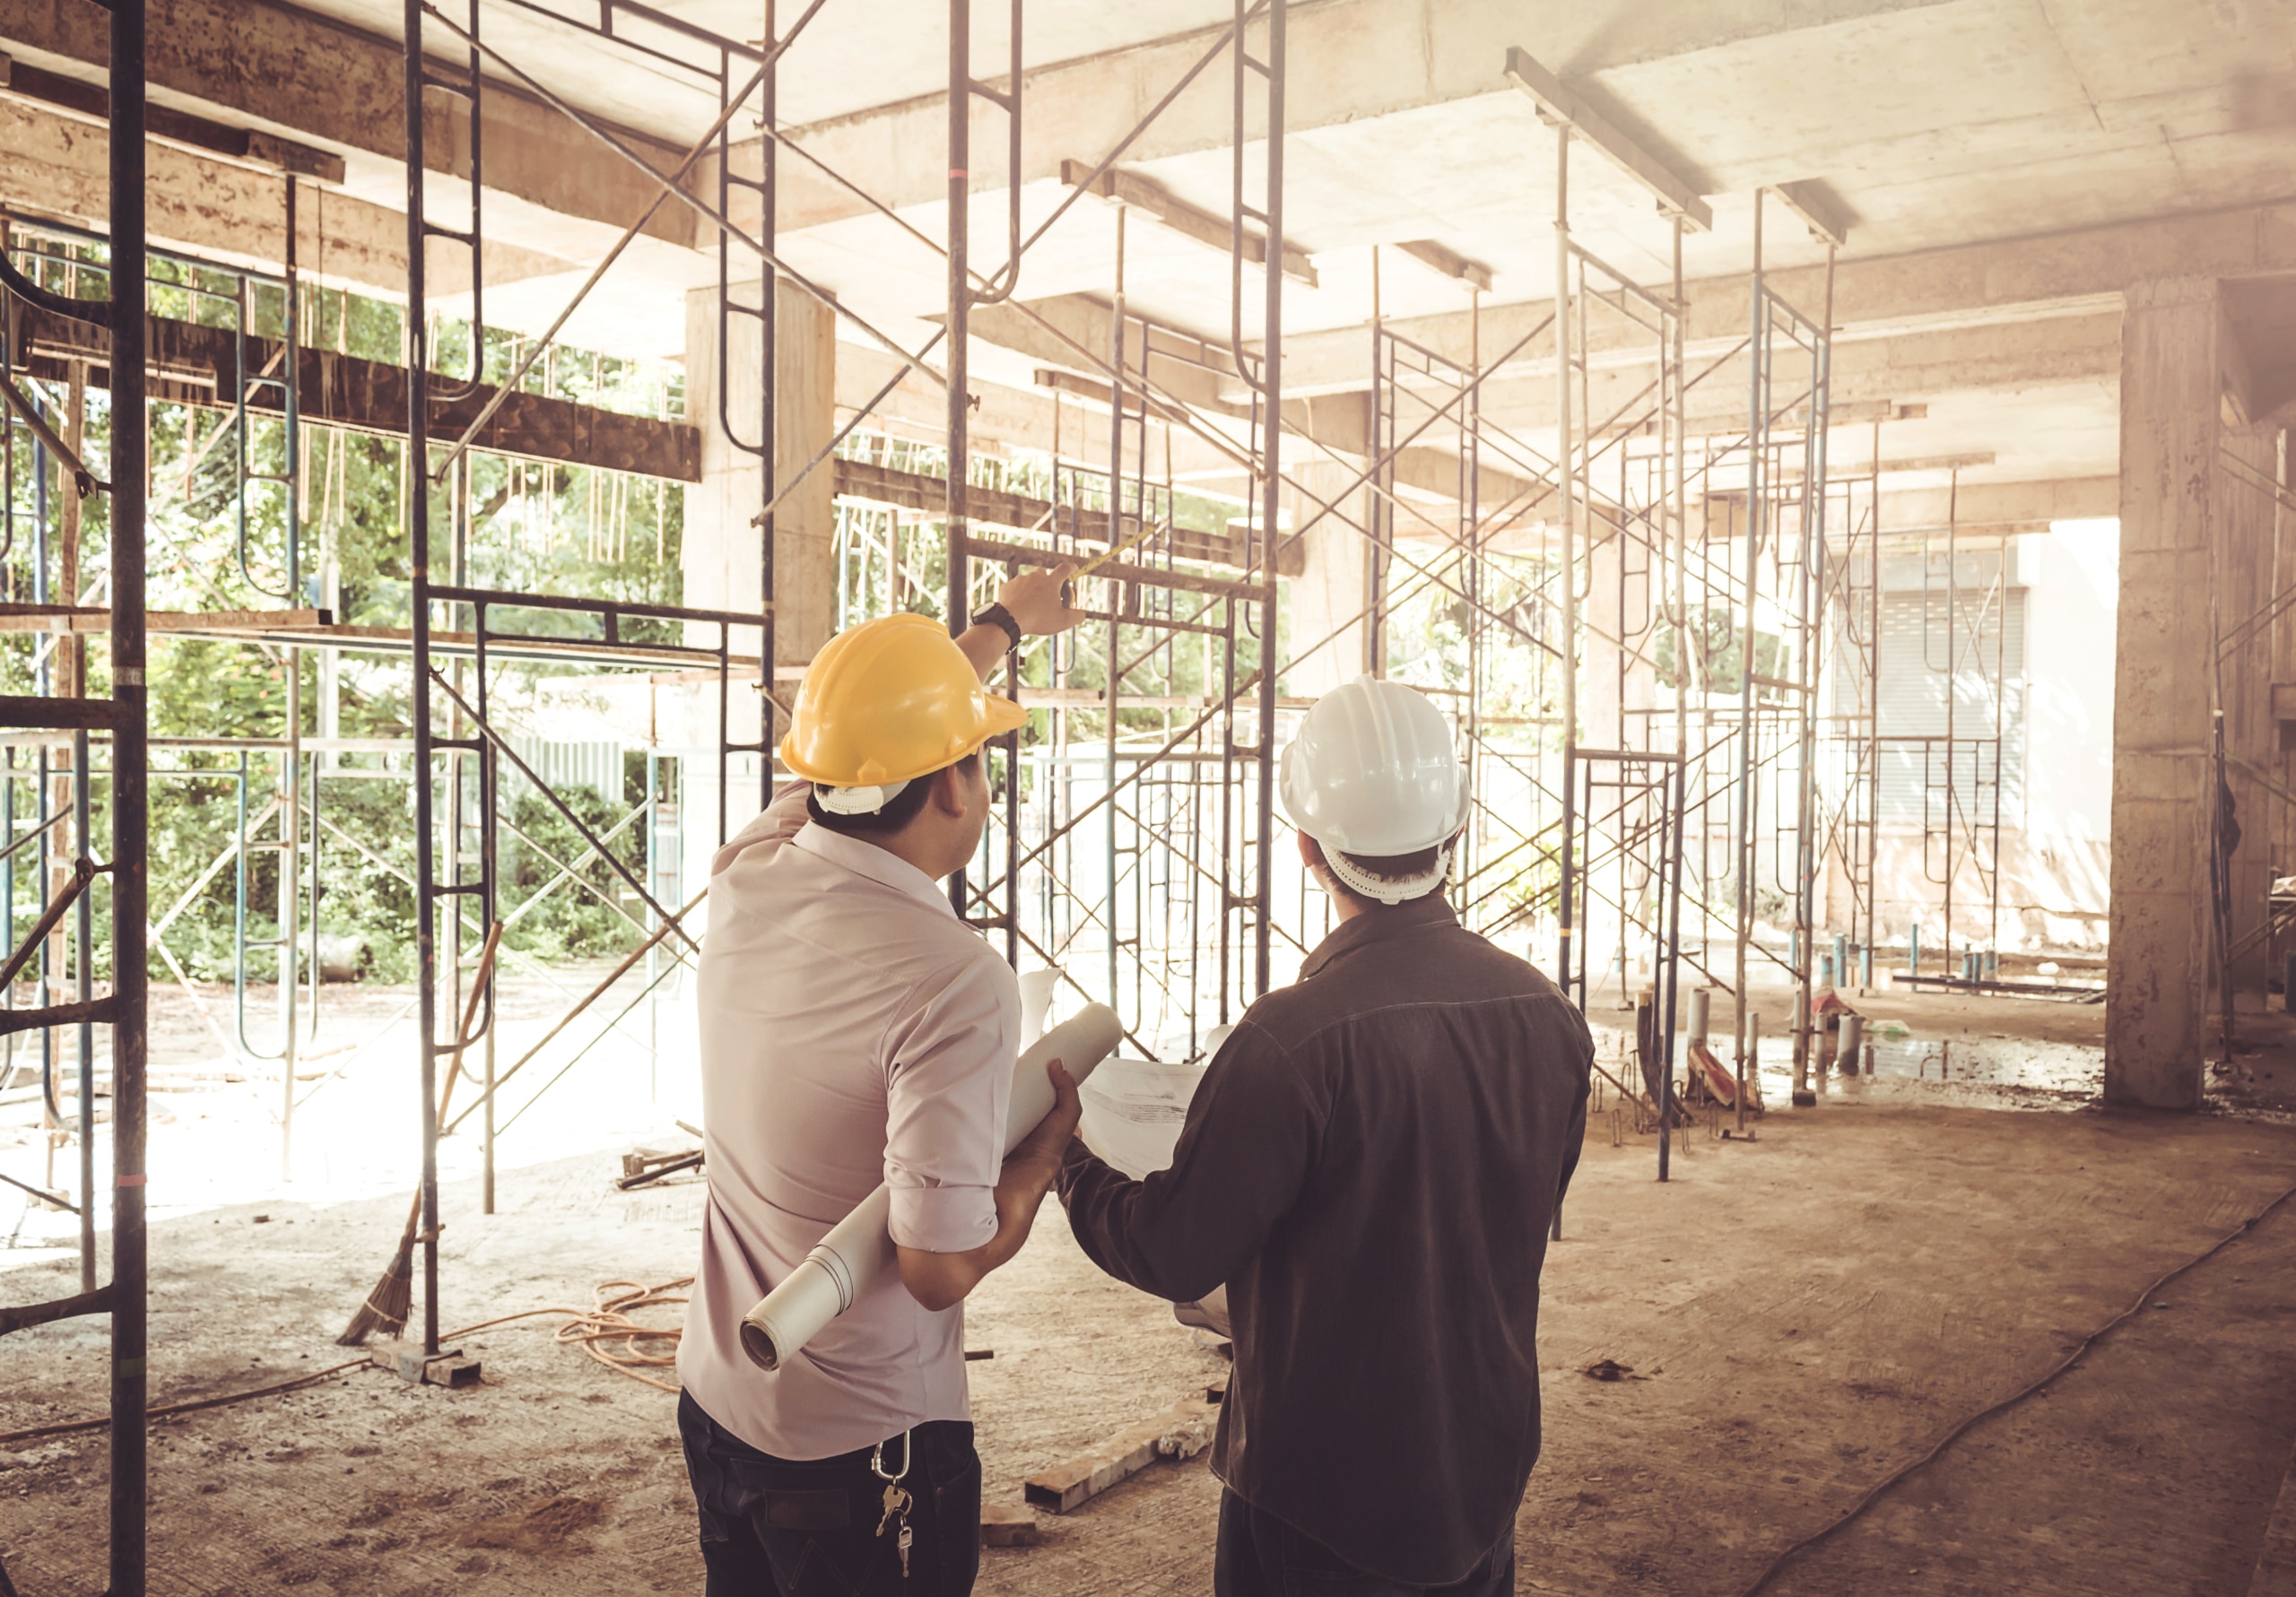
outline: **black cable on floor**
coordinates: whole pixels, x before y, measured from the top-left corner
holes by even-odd
[[[1738,1597],[1755,1597],[1798,1555],[1829,1539],[1857,1519],[1893,1487],[1935,1460],[1949,1445],[1982,1421],[2009,1409],[2041,1390],[2071,1368],[2099,1341],[2140,1312],[2170,1282],[2204,1263],[2248,1232],[2276,1210],[2296,1197],[2296,1186],[2291,1187],[2200,1254],[2173,1268],[2150,1284],[2126,1309],[2089,1334],[2062,1361],[2024,1388],[1974,1413],[1952,1428],[1925,1453],[1875,1484],[1851,1507],[1824,1527],[1784,1549],[1740,1593]]]

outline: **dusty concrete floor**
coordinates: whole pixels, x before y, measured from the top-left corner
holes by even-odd
[[[2005,1113],[1926,1104],[1918,1083],[1898,1094],[1831,1097],[1816,1110],[1771,1115],[1752,1144],[1692,1140],[1659,1187],[1648,1141],[1613,1147],[1599,1116],[1550,1268],[1544,1338],[1549,1439],[1518,1523],[1522,1591],[1729,1593],[1965,1416],[2032,1380],[2153,1280],[2296,1184],[2296,1132],[2230,1118]],[[700,1590],[669,1399],[552,1344],[547,1320],[470,1337],[489,1382],[465,1393],[407,1388],[378,1371],[162,1424],[154,1433],[153,1590],[161,1593],[574,1594]],[[2243,1593],[2296,1436],[2296,1202],[2173,1285],[2043,1396],[1980,1427],[1778,1582],[1777,1593]],[[1218,1367],[1156,1304],[1095,1275],[1051,1213],[1022,1258],[983,1288],[970,1318],[975,1404],[992,1497],[1017,1501],[1020,1478],[1186,1394]],[[250,1385],[337,1357],[329,1340],[385,1261],[404,1207],[381,1197],[326,1208],[274,1202],[168,1220],[155,1233],[153,1390],[166,1400]],[[504,1175],[502,1214],[479,1217],[467,1184],[448,1189],[444,1310],[449,1324],[587,1296],[600,1280],[661,1280],[691,1269],[698,1188],[613,1194],[608,1158],[593,1154]],[[1208,1592],[1215,1484],[1201,1462],[1160,1466],[1048,1527],[1043,1547],[987,1553],[980,1591],[1016,1594]],[[100,1591],[104,1453],[100,1437],[0,1447],[0,1552],[26,1597]],[[9,1338],[0,1358],[0,1432],[91,1412],[101,1401],[100,1328],[65,1324]],[[61,1264],[9,1273],[11,1298],[66,1287]],[[1602,1358],[1632,1367],[1634,1379],[1605,1384],[1578,1373]]]

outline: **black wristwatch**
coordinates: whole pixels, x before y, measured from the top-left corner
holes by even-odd
[[[993,603],[971,617],[972,625],[994,625],[999,627],[1007,634],[1009,640],[1008,649],[1019,649],[1023,635],[1016,621],[1008,610],[1000,603]]]

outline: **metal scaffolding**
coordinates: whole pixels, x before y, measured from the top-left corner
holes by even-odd
[[[5,881],[10,953],[0,969],[0,1028],[41,1033],[43,1095],[52,1122],[73,1120],[79,1152],[77,1202],[81,1230],[80,1292],[68,1298],[0,1309],[0,1333],[76,1316],[109,1315],[109,1589],[119,1597],[142,1597],[146,1589],[148,1258],[144,1215],[146,1113],[147,727],[144,549],[141,536],[111,536],[106,617],[110,698],[89,697],[84,648],[48,649],[32,694],[0,697],[0,725],[39,750],[30,832],[17,835],[13,759],[0,794],[8,814],[7,858],[36,837],[43,865],[70,861],[68,876],[47,868],[36,872],[40,912],[21,943],[13,939],[15,872]],[[0,376],[7,393],[8,536],[15,535],[17,425],[28,431],[39,500],[39,609],[53,610],[45,557],[49,462],[59,465],[75,531],[82,500],[100,492],[113,528],[141,529],[146,519],[145,327],[141,300],[145,273],[144,10],[143,0],[116,0],[110,7],[109,273],[103,297],[57,294],[31,280],[0,251],[5,343],[13,352],[21,307],[102,333],[113,393],[109,446],[101,477],[80,454],[76,409],[58,430],[19,386],[12,352]],[[110,1279],[99,1281],[93,1025],[111,1027]],[[91,824],[95,782],[91,734],[109,734],[108,858],[99,862]],[[65,1115],[52,1091],[64,1028],[77,1034],[76,1116]],[[109,994],[94,992],[98,951],[91,897],[100,878],[109,887]],[[33,1006],[15,1008],[13,983],[34,957],[43,961]],[[51,762],[59,741],[72,755],[61,779]],[[57,1002],[68,960],[72,994]],[[66,590],[61,605],[78,611],[79,594]],[[73,930],[50,944],[67,912]],[[68,817],[70,844],[55,840]]]
[[[403,0],[407,299],[401,415],[387,426],[323,411],[324,319],[297,257],[299,179],[284,178],[285,259],[275,274],[144,247],[141,0],[113,3],[111,230],[100,238],[39,217],[0,218],[3,560],[29,538],[31,591],[0,594],[0,634],[27,633],[26,693],[0,699],[0,1020],[10,1083],[35,1034],[50,1166],[38,1196],[78,1212],[80,1293],[0,1312],[0,1332],[88,1313],[113,1320],[112,1591],[144,1591],[144,1111],[147,955],[169,968],[229,1056],[276,1067],[282,1167],[291,1164],[298,1069],[322,1006],[321,894],[346,860],[401,880],[414,898],[423,1357],[440,1348],[439,1142],[475,1119],[491,1211],[497,1137],[699,951],[668,842],[709,793],[720,843],[744,798],[770,798],[787,699],[777,646],[777,520],[817,471],[833,478],[837,624],[913,607],[961,629],[1011,571],[1072,561],[1083,627],[1011,651],[1001,681],[1032,717],[988,750],[992,822],[950,900],[1016,965],[1038,960],[1121,1015],[1132,1050],[1191,1060],[1312,945],[1323,922],[1274,800],[1277,751],[1307,703],[1283,679],[1329,659],[1421,685],[1453,713],[1474,799],[1451,894],[1465,924],[1523,942],[1583,1008],[1632,1012],[1663,1180],[1668,1170],[1683,980],[1733,998],[1736,1115],[1758,1104],[1757,999],[1787,988],[1796,1090],[1822,1058],[1818,995],[1872,981],[1893,792],[1911,794],[1925,880],[1941,897],[1947,975],[1926,974],[1917,914],[1909,977],[1983,988],[2001,935],[2004,803],[2015,763],[2006,544],[1959,526],[1883,527],[1878,427],[1865,476],[1830,474],[1832,243],[1822,306],[1796,305],[1765,278],[1760,191],[1744,331],[1691,351],[1683,237],[1709,220],[1664,171],[1630,173],[1658,194],[1672,273],[1639,282],[1572,230],[1573,148],[1621,159],[1519,52],[1507,64],[1555,134],[1552,311],[1488,350],[1472,263],[1441,268],[1469,287],[1465,348],[1443,348],[1381,316],[1373,249],[1368,446],[1344,451],[1283,409],[1286,0],[1233,0],[1230,22],[1034,227],[1023,225],[1024,13],[1010,0],[1000,77],[976,76],[970,0],[950,0],[945,234],[936,239],[781,132],[778,63],[829,0],[742,42],[629,0],[597,0],[578,18],[535,0]],[[598,282],[665,204],[693,212],[715,241],[717,395],[695,424],[757,473],[758,606],[715,609],[492,583],[473,547],[485,473],[533,464],[495,446],[505,412]],[[544,334],[505,355],[487,329],[484,105],[489,78],[515,82],[648,180],[646,203]],[[1179,96],[1224,66],[1231,117],[1225,332],[1167,327],[1127,301],[1124,160]],[[681,672],[715,725],[686,756],[648,751],[643,799],[608,826],[586,820],[502,712],[507,663],[613,674]],[[946,273],[943,327],[910,350],[783,259],[775,218],[785,157],[849,195]],[[637,946],[517,1058],[497,1064],[499,933],[600,865],[619,876]],[[715,110],[680,162],[665,170],[490,41],[489,12],[626,49]],[[147,737],[145,630],[271,649],[287,663],[280,736]],[[404,627],[350,623],[336,562],[342,440],[361,427],[401,438],[409,569]],[[797,468],[778,392],[785,288],[896,357],[898,369]],[[1028,255],[1089,195],[1109,200],[1114,247],[1105,334],[1078,334],[1017,296]],[[989,315],[1056,352],[1048,453],[982,447],[970,362]],[[229,840],[158,914],[146,904],[147,788],[155,780],[213,794],[232,815]],[[170,543],[146,496],[153,413],[187,420],[173,472],[222,493],[233,540],[220,576]],[[406,662],[410,736],[342,736],[334,674],[350,655]],[[212,1014],[170,932],[228,871],[233,910],[231,1011]],[[1326,540],[1361,556],[1362,604],[1314,637],[1286,628],[1284,584]],[[1911,624],[1942,725],[1894,725],[1883,690],[1885,640],[1896,594],[1918,593]],[[1490,378],[1552,364],[1554,437],[1535,446],[1484,403]],[[412,864],[344,821],[352,783],[406,784]],[[111,1026],[112,1261],[100,1280],[96,1025]],[[945,420],[901,438],[884,412],[910,376],[945,389]],[[564,860],[518,827],[508,794],[535,794],[584,845]],[[147,548],[202,598],[196,611],[146,616]],[[1003,117],[1004,179],[976,188],[972,122],[984,105]],[[1744,376],[1744,423],[1692,427],[1689,398]],[[83,519],[103,503],[112,528],[108,581],[77,569]],[[1242,491],[1215,496],[1173,472],[1176,445],[1222,461]],[[108,371],[109,449],[97,459],[84,427],[94,369]],[[433,248],[468,256],[451,316],[430,287]],[[555,873],[515,905],[502,885],[509,848]],[[442,188],[426,156],[444,117],[465,167]],[[1241,385],[1217,404],[1168,379],[1172,363]],[[204,387],[149,346],[174,340],[213,365]],[[275,962],[274,1019],[252,1014],[249,970]],[[1001,213],[1003,237],[975,251],[975,201]],[[501,1090],[524,1072],[530,1090],[503,1119]],[[303,655],[318,656],[318,705],[306,702]],[[646,865],[626,862],[628,828],[644,828]]]

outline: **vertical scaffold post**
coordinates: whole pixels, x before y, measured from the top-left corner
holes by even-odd
[[[731,218],[735,190],[746,191],[758,204],[758,241],[761,247],[758,305],[741,304],[735,294],[733,235],[724,229],[718,231],[718,349],[717,418],[720,437],[731,448],[759,462],[760,595],[759,739],[755,746],[733,740],[728,694],[720,690],[716,780],[718,841],[729,837],[730,768],[735,753],[752,751],[758,762],[760,809],[770,801],[777,706],[773,694],[778,651],[774,597],[777,577],[778,470],[778,273],[775,261],[778,197],[778,62],[780,50],[774,0],[764,0],[757,90],[760,95],[759,171],[754,178],[737,172],[730,108],[737,91],[731,45],[720,40],[716,73],[721,120],[715,133],[719,213]],[[758,328],[756,433],[753,441],[732,419],[732,326],[736,317],[748,318]]]
[[[1763,511],[1765,452],[1769,438],[1768,309],[1762,274],[1763,192],[1758,188],[1754,198],[1752,270],[1751,282],[1750,401],[1744,611],[1741,634],[1738,781],[1735,848],[1736,901],[1734,990],[1735,1003],[1735,1128],[1744,1131],[1746,1084],[1754,1072],[1748,1061],[1749,942],[1755,909],[1756,742],[1754,677],[1756,666],[1756,603]]]
[[[1266,162],[1261,418],[1265,431],[1261,481],[1262,579],[1257,771],[1257,907],[1255,934],[1255,995],[1265,995],[1271,985],[1274,747],[1278,692],[1278,525],[1282,486],[1280,444],[1282,431],[1281,335],[1287,0],[1270,0],[1264,72],[1267,82]],[[1240,54],[1247,48],[1239,17],[1235,45]]]
[[[1573,953],[1575,872],[1577,608],[1575,581],[1577,508],[1572,463],[1571,357],[1569,309],[1571,256],[1568,204],[1570,126],[1558,122],[1554,239],[1554,321],[1557,373],[1558,431],[1556,480],[1561,542],[1559,584],[1561,616],[1560,711],[1562,762],[1561,846],[1558,907],[1557,967],[1566,995],[1570,993]],[[1583,1007],[1587,996],[1582,978],[1576,999]]]
[[[945,522],[948,605],[947,624],[952,638],[964,632],[970,618],[967,486],[970,465],[969,416],[969,316],[971,301],[969,280],[970,126],[973,87],[970,62],[970,0],[950,0],[947,189],[948,404]],[[968,916],[967,873],[961,866],[947,881],[951,905],[961,920]]]
[[[146,1588],[147,1436],[147,1241],[145,1226],[146,932],[148,907],[145,582],[147,437],[145,322],[145,0],[111,0],[109,142],[111,293],[111,656],[114,701],[112,731],[113,1154],[114,1177],[109,1493],[109,1591],[117,1597],[144,1597]]]
[[[414,827],[417,855],[418,1053],[422,1156],[419,1230],[422,1245],[424,1351],[439,1352],[437,1122],[437,985],[433,744],[430,704],[431,660],[430,547],[430,469],[428,458],[429,352],[426,319],[424,91],[422,39],[423,0],[404,0],[404,75],[407,247],[406,357],[407,360],[407,530],[411,549]]]

